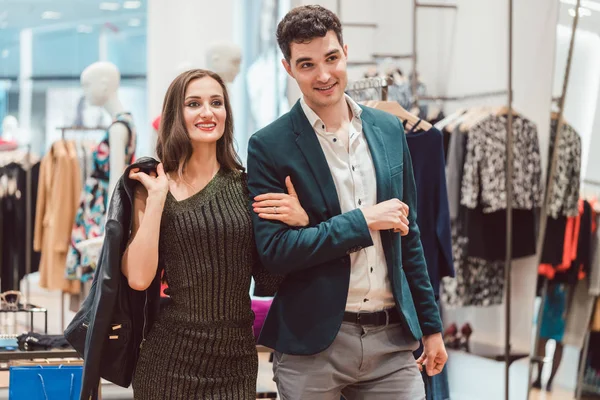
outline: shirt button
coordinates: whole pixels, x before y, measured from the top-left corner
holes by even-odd
[[[322,129],[325,129],[325,125],[322,125]]]
[[[368,302],[368,299],[365,299],[362,301],[367,302]]]
[[[337,142],[337,138],[335,138],[334,137],[333,142]]]
[[[358,205],[362,205],[362,203],[361,199],[358,199]]]
[[[370,269],[371,274],[372,273],[373,273],[374,270],[372,266]]]
[[[355,171],[355,166],[352,166],[352,171]]]

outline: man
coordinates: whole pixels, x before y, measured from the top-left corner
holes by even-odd
[[[441,372],[447,358],[441,334],[442,326],[427,271],[416,221],[416,192],[410,156],[400,120],[390,114],[358,105],[343,93],[347,82],[347,46],[343,44],[341,23],[335,14],[321,6],[303,6],[291,10],[278,25],[277,38],[284,57],[281,63],[298,84],[304,96],[291,111],[252,136],[248,149],[248,174],[250,195],[255,200],[253,218],[256,243],[262,263],[271,272],[286,275],[269,311],[259,342],[274,349],[274,377],[282,398],[290,400],[339,399],[340,393],[347,399],[392,400],[425,398],[423,381],[412,353],[418,346],[418,340],[423,337],[425,353],[417,362],[423,363],[429,376]],[[289,212],[289,205],[277,195],[259,196],[264,193],[282,193],[290,177],[310,224],[303,228],[292,228],[269,219],[272,214]]]

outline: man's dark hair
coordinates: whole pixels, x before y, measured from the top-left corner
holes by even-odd
[[[278,25],[276,35],[279,46],[285,59],[289,62],[291,58],[291,43],[307,43],[317,37],[325,37],[328,31],[334,31],[340,43],[343,47],[342,25],[335,13],[319,5],[307,5],[294,8],[288,12]]]

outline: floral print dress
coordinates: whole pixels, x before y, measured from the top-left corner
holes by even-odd
[[[92,154],[94,168],[92,174],[87,179],[81,196],[80,203],[75,219],[71,235],[71,241],[67,256],[66,278],[70,280],[80,280],[85,282],[91,279],[99,256],[99,251],[83,251],[77,246],[80,242],[95,238],[102,237],[104,233],[105,219],[108,203],[108,196],[110,169],[109,126],[105,135]],[[126,165],[130,165],[133,161],[136,144],[136,132],[131,113],[120,113],[112,124],[120,123],[125,125],[130,133],[124,156]],[[94,245],[94,249],[99,249]]]

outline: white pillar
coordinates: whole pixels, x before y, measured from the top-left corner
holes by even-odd
[[[213,1],[205,0],[149,0],[148,4],[147,37],[147,46],[148,68],[147,72],[148,102],[149,117],[153,119],[160,114],[165,93],[170,83],[178,73],[191,68],[205,68],[205,56],[208,46],[214,41],[234,41],[234,0],[226,0]]]
[[[19,124],[24,135],[27,135],[27,138],[22,138],[23,142],[29,142],[31,137],[31,131],[32,97],[32,91],[33,87],[31,78],[32,76],[32,40],[33,34],[31,29],[25,29],[20,32],[20,61],[19,84]]]

